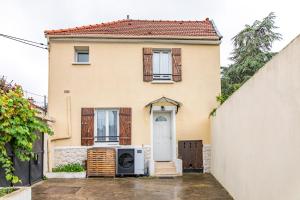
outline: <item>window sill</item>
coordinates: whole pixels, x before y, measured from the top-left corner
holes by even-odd
[[[72,65],[90,65],[92,63],[86,62],[73,62]]]
[[[95,142],[94,145],[96,147],[106,147],[115,146],[119,146],[119,142]]]
[[[171,80],[154,80],[150,83],[155,84],[174,84],[175,82]]]

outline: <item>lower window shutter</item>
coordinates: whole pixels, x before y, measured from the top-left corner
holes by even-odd
[[[81,111],[81,145],[86,146],[90,146],[94,145],[94,108],[82,108]]]
[[[173,81],[177,82],[182,81],[182,69],[181,52],[181,48],[172,48],[172,71]]]
[[[120,108],[119,113],[119,133],[120,131],[119,144],[122,145],[131,145],[131,132],[132,116],[132,112],[131,108]]]
[[[143,79],[145,82],[149,82],[153,80],[153,65],[152,67],[153,63],[152,59],[153,57],[153,53],[152,48],[143,48]]]

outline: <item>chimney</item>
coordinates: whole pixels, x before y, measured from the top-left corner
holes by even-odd
[[[130,18],[129,14],[128,16],[127,14],[127,20],[131,19]]]

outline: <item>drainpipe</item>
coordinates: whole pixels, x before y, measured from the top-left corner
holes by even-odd
[[[67,135],[63,136],[53,137],[55,138],[50,138],[48,141],[47,149],[48,157],[48,171],[51,172],[52,170],[51,166],[52,162],[52,158],[53,150],[51,147],[52,147],[52,142],[54,141],[70,139],[72,138],[72,134],[71,119],[71,97],[69,96],[66,97],[66,102],[67,124]]]

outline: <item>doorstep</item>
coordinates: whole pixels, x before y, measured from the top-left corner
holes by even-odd
[[[177,172],[176,166],[174,162],[172,161],[168,162],[156,162],[154,163],[155,171],[155,176],[158,177],[175,177],[180,175]]]

